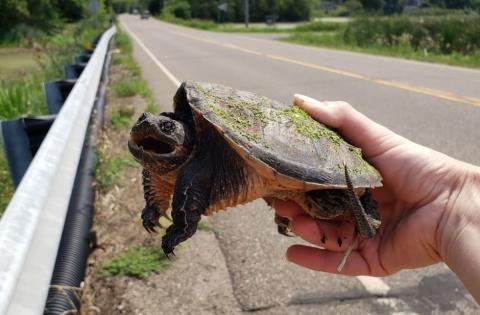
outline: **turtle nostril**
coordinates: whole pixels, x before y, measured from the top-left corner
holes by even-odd
[[[147,119],[148,115],[148,113],[145,113],[141,114],[141,115],[137,121],[136,125],[137,124],[140,124]]]

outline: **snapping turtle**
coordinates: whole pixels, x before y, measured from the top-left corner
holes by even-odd
[[[256,94],[237,90],[216,84],[184,82],[178,90],[174,98],[174,112],[155,115],[144,112],[133,127],[128,146],[135,159],[144,166],[143,183],[146,206],[142,212],[143,225],[149,232],[159,225],[159,216],[165,216],[171,202],[173,224],[167,229],[162,241],[162,248],[167,256],[172,254],[176,245],[192,236],[195,232],[202,215],[210,215],[221,209],[249,202],[261,197],[269,197],[293,200],[315,219],[352,220],[362,238],[373,238],[380,224],[375,202],[367,189],[381,186],[381,175],[362,158],[361,151],[344,141],[336,132],[317,122],[296,106],[287,106]],[[276,217],[279,233],[288,234],[288,219]]]

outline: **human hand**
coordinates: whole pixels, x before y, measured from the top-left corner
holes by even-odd
[[[360,239],[348,259],[341,273],[349,275],[362,275],[385,276],[403,269],[423,267],[443,260],[447,262],[455,252],[454,248],[459,245],[457,237],[465,226],[458,222],[480,221],[479,205],[476,209],[472,204],[480,205],[480,196],[471,199],[472,190],[464,187],[477,187],[480,182],[480,171],[474,166],[458,161],[443,154],[411,142],[369,119],[344,102],[322,102],[300,95],[295,95],[295,104],[302,108],[314,118],[337,130],[350,143],[362,149],[364,157],[379,170],[383,177],[383,187],[372,190],[373,197],[377,200],[382,224],[376,236],[369,240]],[[348,223],[315,220],[303,212],[300,207],[291,202],[276,200],[273,205],[279,215],[291,219],[292,231],[305,240],[323,248],[294,245],[287,250],[287,258],[294,263],[315,270],[338,273],[336,266],[353,234],[353,226]],[[339,237],[345,240],[341,246],[336,242]]]

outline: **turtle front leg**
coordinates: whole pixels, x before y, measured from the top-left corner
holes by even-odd
[[[155,229],[156,226],[159,226],[160,210],[159,206],[154,202],[154,194],[152,190],[150,173],[145,169],[142,172],[142,183],[144,191],[144,198],[146,202],[146,206],[142,211],[141,217],[143,226],[148,232],[156,232]]]
[[[142,211],[141,217],[143,226],[148,232],[156,232],[155,227],[163,228],[159,222],[161,216],[168,218],[165,213],[169,206],[169,202],[172,191],[172,185],[166,182],[152,183],[150,172],[144,169],[142,173],[142,181],[144,193],[144,197],[146,204],[145,208]],[[155,193],[156,190],[160,192]],[[160,187],[154,187],[155,185]]]
[[[194,159],[182,169],[175,185],[172,204],[172,216],[173,224],[167,228],[166,233],[162,239],[162,248],[167,257],[174,254],[174,248],[180,243],[191,237],[197,231],[197,226],[201,216],[208,207],[210,202],[210,192],[213,178],[211,168]]]
[[[365,197],[363,196],[362,201],[364,201],[369,211],[368,213],[363,206],[361,201],[356,194],[346,165],[344,165],[346,183],[348,188],[347,191],[350,201],[352,208],[352,212],[356,222],[356,227],[359,233],[363,238],[368,239],[373,238],[376,234],[377,229],[380,225],[380,221],[375,218],[372,218],[369,214],[375,213],[376,203],[371,197],[369,193],[365,192]]]

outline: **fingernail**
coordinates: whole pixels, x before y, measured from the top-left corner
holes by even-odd
[[[291,260],[289,257],[288,249],[287,252],[285,254],[286,260],[289,262],[291,262]]]
[[[287,250],[285,254],[285,256],[287,260],[287,261],[291,262],[292,261],[289,256],[289,252],[291,251],[292,246],[290,246]]]
[[[300,94],[294,94],[294,103],[298,105],[302,105],[304,102],[304,96]]]
[[[341,238],[339,236],[337,239],[337,243],[339,247],[341,247],[343,242]]]
[[[326,235],[323,235],[321,239],[321,243],[324,244],[326,243]]]

